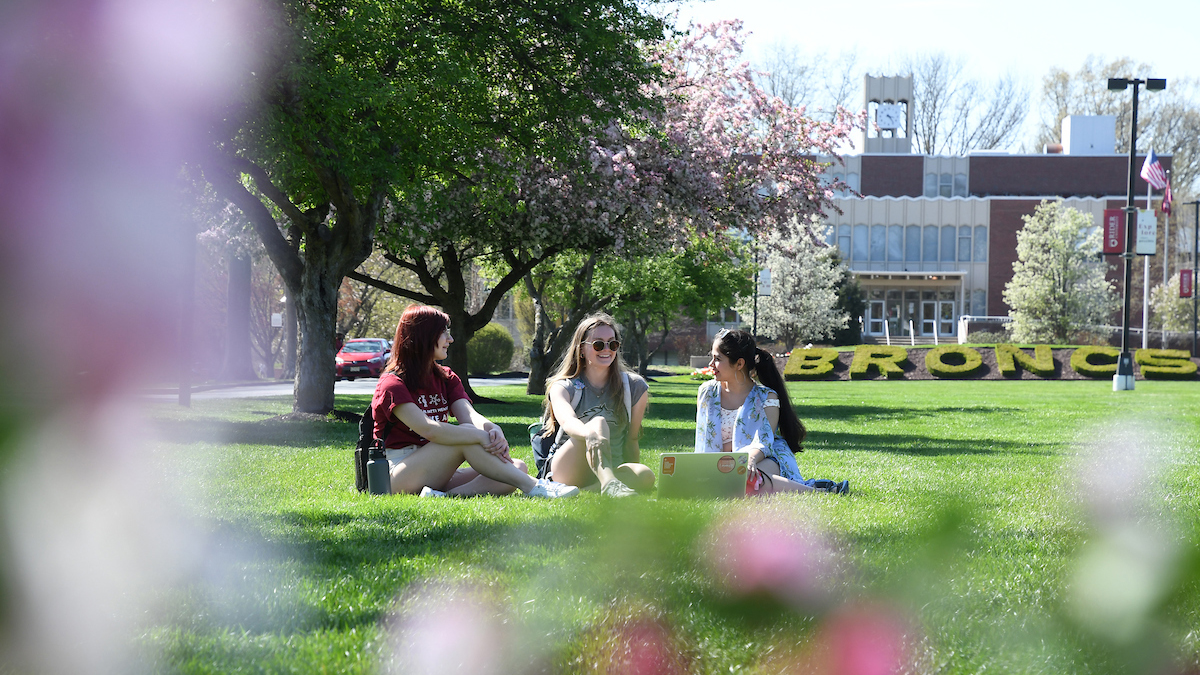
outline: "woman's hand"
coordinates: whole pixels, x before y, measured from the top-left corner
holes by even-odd
[[[513,463],[509,455],[509,446],[508,442],[499,426],[492,423],[487,423],[484,430],[487,437],[487,442],[482,444],[486,451],[511,463]]]

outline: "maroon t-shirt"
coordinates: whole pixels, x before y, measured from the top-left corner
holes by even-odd
[[[392,428],[385,441],[385,448],[396,448],[428,444],[428,440],[418,435],[393,415],[394,408],[405,403],[414,403],[433,421],[449,422],[451,404],[460,399],[469,399],[459,378],[449,367],[439,366],[449,379],[443,379],[432,376],[426,379],[426,387],[414,392],[410,391],[399,376],[394,373],[385,373],[380,378],[374,394],[371,406],[374,419],[374,433],[377,438],[381,436],[390,421]]]

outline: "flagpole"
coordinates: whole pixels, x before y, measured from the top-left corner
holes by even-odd
[[[1143,257],[1144,263],[1143,288],[1142,349],[1148,349],[1148,321],[1150,309],[1149,304],[1149,290],[1150,256],[1145,254]],[[1152,187],[1147,180],[1147,209],[1153,213],[1151,204],[1152,192]]]

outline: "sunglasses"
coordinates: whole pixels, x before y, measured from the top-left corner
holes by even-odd
[[[584,342],[581,344],[590,344],[596,352],[604,350],[606,345],[612,351],[618,351],[620,347],[621,343],[619,340],[614,339],[607,342],[600,340],[594,340],[590,342]]]
[[[718,331],[715,335],[715,339],[720,339],[732,332],[730,329],[724,328]]]

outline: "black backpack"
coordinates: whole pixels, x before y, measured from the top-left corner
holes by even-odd
[[[384,443],[392,427],[392,422],[388,423],[385,427],[382,438],[375,438],[374,433],[374,425],[373,412],[369,404],[359,421],[359,436],[354,452],[355,486],[360,493],[368,490],[367,471],[367,464],[372,447],[384,448]]]

